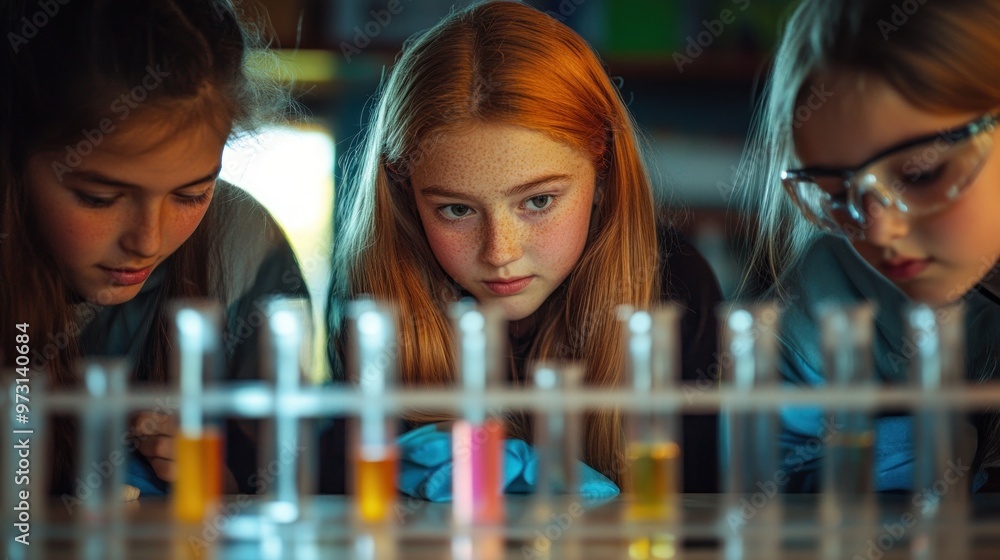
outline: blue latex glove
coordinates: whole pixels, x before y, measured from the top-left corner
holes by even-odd
[[[397,483],[398,489],[407,495],[435,502],[449,502],[452,498],[452,439],[450,431],[439,431],[435,425],[427,425],[402,435],[397,440],[401,460],[399,477]],[[521,440],[509,439],[504,441],[504,493],[530,493],[534,491],[537,475],[537,455],[532,446]],[[602,474],[581,462],[581,483],[580,494],[587,498],[598,499],[613,497],[620,493],[618,486]]]
[[[157,477],[153,469],[146,459],[136,451],[128,454],[124,483],[138,488],[142,497],[155,496],[162,496],[168,494],[168,484]]]

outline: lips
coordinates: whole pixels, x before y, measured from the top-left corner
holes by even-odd
[[[898,258],[887,261],[883,261],[879,266],[880,271],[888,278],[897,282],[907,281],[917,276],[925,270],[931,264],[931,259],[916,259]]]
[[[115,268],[101,267],[110,277],[112,283],[123,286],[131,286],[143,283],[149,276],[153,269],[153,265],[143,268]]]
[[[507,296],[514,295],[522,291],[530,284],[534,277],[532,276],[526,276],[526,277],[491,280],[483,282],[491,291],[500,296]]]

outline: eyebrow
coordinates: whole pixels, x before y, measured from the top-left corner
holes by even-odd
[[[504,192],[504,197],[507,198],[529,191],[542,185],[561,180],[572,178],[567,174],[554,174],[541,177],[513,187]],[[431,186],[420,190],[424,196],[434,196],[448,198],[469,198],[466,194],[438,186]]]
[[[132,183],[109,177],[94,171],[75,171],[74,174],[78,180],[114,187],[125,188],[141,188],[140,186]],[[218,178],[221,171],[221,165],[215,167],[209,174],[186,183],[172,188],[171,190],[177,190],[207,182]]]

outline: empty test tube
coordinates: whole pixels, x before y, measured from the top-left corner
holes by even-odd
[[[534,418],[534,446],[538,455],[535,493],[539,509],[553,502],[558,493],[578,494],[580,481],[579,461],[582,457],[582,435],[580,431],[580,413],[568,408],[567,393],[574,394],[582,386],[584,371],[582,364],[573,363],[559,364],[544,362],[535,365],[533,376],[535,389],[552,405],[546,412],[539,411]]]
[[[396,312],[367,298],[353,302],[349,311],[353,326],[352,338],[356,341],[356,357],[353,364],[356,369],[358,389],[365,404],[359,417],[359,434],[355,467],[356,497],[359,517],[363,522],[376,523],[387,521],[395,503],[398,454],[395,443],[395,422],[387,405],[386,400],[393,388],[397,374]]]
[[[289,523],[298,519],[301,511],[299,482],[300,448],[300,419],[295,410],[294,398],[301,394],[302,380],[308,366],[311,349],[312,318],[310,301],[304,299],[279,297],[269,301],[267,305],[267,341],[263,346],[266,377],[275,383],[275,415],[270,448],[266,444],[261,447],[261,466],[274,465],[278,467],[266,509],[272,520],[278,523]]]
[[[127,365],[125,359],[88,359],[81,362],[82,376],[86,396],[94,402],[80,417],[81,433],[79,452],[78,478],[92,490],[82,497],[81,513],[78,519],[83,528],[81,532],[85,537],[81,543],[80,558],[118,559],[124,556],[123,544],[124,538],[122,490],[124,485],[124,451],[122,437],[126,430],[124,399],[126,391]],[[95,527],[99,527],[103,534],[93,532]]]
[[[752,397],[755,389],[775,387],[777,380],[777,342],[776,333],[778,317],[777,307],[771,303],[746,307],[735,306],[723,316],[723,352],[729,354],[723,361],[723,383]],[[729,448],[721,450],[725,465],[721,472],[728,473],[724,486],[727,492],[739,494],[759,491],[757,484],[771,480],[777,470],[777,431],[776,414],[772,411],[727,411]]]
[[[750,524],[769,526],[765,532],[755,527],[754,538],[729,533],[725,545],[725,558],[732,559],[749,557],[776,558],[780,542],[777,525],[781,518],[780,485],[786,472],[778,467],[778,427],[776,410],[728,410],[724,407],[722,412],[724,435],[721,439],[720,459],[724,482],[727,520],[740,520],[734,527]],[[745,395],[746,400],[754,399],[755,390],[775,387],[778,379],[778,355],[777,332],[779,317],[777,306],[774,302],[754,305],[727,307],[721,315],[722,333],[722,378],[723,384]],[[749,503],[758,510],[750,519],[744,517],[745,503]]]
[[[632,500],[628,515],[633,519],[663,520],[673,518],[678,510],[676,501],[680,490],[681,464],[677,413],[658,413],[640,410],[632,412],[629,417],[629,450]],[[633,391],[638,398],[649,398],[676,389],[679,375],[679,310],[675,305],[656,307],[650,311],[633,309],[626,306],[619,309],[625,352],[625,370]]]
[[[582,386],[584,377],[584,366],[579,363],[563,363],[543,362],[535,365],[532,375],[535,389],[545,399],[547,411],[538,410],[534,416],[534,437],[533,444],[538,457],[534,500],[532,511],[534,522],[542,526],[558,521],[559,517],[565,510],[556,506],[561,503],[558,494],[580,495],[582,447],[581,416],[579,411],[568,406],[570,400]],[[580,547],[582,542],[573,534],[563,534],[555,540],[539,532],[534,540],[534,551],[538,557],[555,558],[577,558],[581,556]]]
[[[967,511],[969,481],[960,465],[970,463],[972,459],[970,451],[975,448],[964,429],[963,412],[941,407],[926,405],[915,412],[915,470],[914,491],[923,493],[921,516],[929,520],[943,514],[953,520]],[[964,382],[964,306],[957,304],[937,309],[918,303],[906,309],[907,340],[916,349],[910,364],[912,383],[927,395],[932,395],[939,391],[961,387]]]
[[[825,453],[822,466],[821,518],[832,530],[824,531],[824,550],[826,558],[839,558],[845,556],[845,551],[863,545],[867,537],[866,529],[874,523],[875,510],[873,450],[874,434],[871,411],[834,407],[826,409],[827,424],[832,431],[825,436]],[[827,387],[856,390],[862,393],[874,391],[872,342],[874,311],[870,304],[865,303],[848,307],[830,306],[820,311],[820,326]],[[833,539],[836,534],[843,534],[849,530],[855,538]]]
[[[174,515],[178,520],[193,523],[203,520],[221,499],[223,470],[223,439],[221,427],[214,423],[206,423],[204,416],[203,394],[205,381],[217,378],[220,374],[223,361],[221,339],[222,309],[217,302],[208,301],[180,300],[171,305],[173,351],[171,366],[173,379],[177,380],[180,390],[179,433],[176,442],[177,464],[177,477],[173,490]]]
[[[453,428],[453,511],[456,524],[498,523],[503,521],[503,463],[505,430],[502,422],[487,413],[485,402],[486,390],[500,382],[502,357],[506,348],[506,322],[500,309],[490,306],[479,306],[466,300],[454,303],[451,312],[455,334],[458,367],[462,388],[462,419],[456,421]]]
[[[83,520],[105,523],[121,514],[121,495],[124,482],[124,474],[121,468],[101,468],[107,465],[115,466],[115,457],[124,456],[122,435],[126,430],[124,400],[128,367],[124,359],[89,359],[83,361],[81,366],[86,396],[95,401],[81,417],[81,442],[79,450],[79,479],[97,488],[82,499]],[[89,481],[100,481],[96,486]]]
[[[874,436],[870,411],[840,408],[827,411],[828,425],[833,427],[833,433],[829,434],[823,475],[824,489],[828,496],[855,501],[870,499],[874,489],[872,451]],[[861,391],[873,391],[872,337],[874,312],[870,304],[863,304],[851,307],[831,307],[823,310],[820,320],[827,386],[844,389],[855,388]]]

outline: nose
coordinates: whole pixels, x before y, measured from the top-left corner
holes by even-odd
[[[895,204],[884,205],[867,194],[864,201],[867,223],[865,230],[865,240],[874,245],[881,247],[888,247],[898,240],[904,238],[909,232],[909,222],[907,216],[901,212]]]
[[[521,226],[517,222],[515,217],[504,215],[490,217],[487,222],[482,252],[482,257],[485,262],[495,268],[501,268],[520,259],[523,255],[523,247]]]
[[[120,245],[128,253],[141,258],[149,259],[158,255],[162,244],[162,231],[161,204],[156,202],[143,202],[137,207],[129,218],[129,222],[126,230],[120,239]]]

